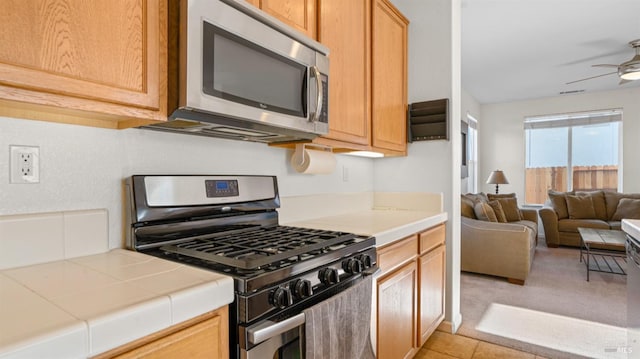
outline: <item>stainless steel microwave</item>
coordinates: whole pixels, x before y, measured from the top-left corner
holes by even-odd
[[[179,53],[179,103],[168,122],[149,126],[154,129],[261,142],[278,142],[310,139],[328,132],[328,78],[329,68],[328,49],[321,44],[290,28],[281,22],[249,4],[244,0],[182,0],[180,6]]]

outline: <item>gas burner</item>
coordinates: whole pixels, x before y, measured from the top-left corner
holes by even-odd
[[[164,245],[160,249],[167,253],[173,253],[244,269],[256,269],[296,257],[301,261],[303,256],[307,257],[338,250],[344,247],[355,238],[354,234],[332,231],[309,229],[284,226],[252,228],[229,235],[216,235],[209,238],[198,238],[171,245]]]

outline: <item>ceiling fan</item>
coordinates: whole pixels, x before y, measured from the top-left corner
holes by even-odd
[[[613,64],[600,64],[592,65],[592,67],[608,67],[617,68],[617,71],[586,78],[566,83],[567,85],[582,81],[583,81],[614,74],[618,74],[621,80],[619,84],[621,85],[636,80],[640,80],[640,38],[629,42],[629,46],[635,49],[635,56],[630,60],[617,65]]]

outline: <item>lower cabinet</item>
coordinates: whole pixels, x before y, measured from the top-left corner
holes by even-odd
[[[419,258],[419,267],[420,289],[419,294],[420,318],[419,325],[420,345],[424,344],[444,318],[444,299],[445,277],[445,247],[442,245]]]
[[[229,357],[228,326],[228,306],[217,310],[153,334],[94,357],[99,359],[108,358],[152,358],[156,359],[171,358],[216,358],[225,359]]]
[[[416,345],[415,337],[417,300],[416,295],[418,274],[416,262],[412,261],[377,282],[378,303],[378,358],[409,358],[413,356]]]
[[[379,359],[392,358],[412,358],[444,319],[444,306],[446,253],[445,246],[445,224],[440,224],[378,249],[378,264],[382,272],[377,280],[377,355]]]

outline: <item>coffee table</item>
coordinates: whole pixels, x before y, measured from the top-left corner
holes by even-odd
[[[610,230],[587,228],[581,228],[577,228],[581,236],[580,261],[585,263],[587,270],[587,281],[589,281],[589,273],[592,271],[626,275],[626,252],[625,248],[626,240],[624,232],[617,230]]]

